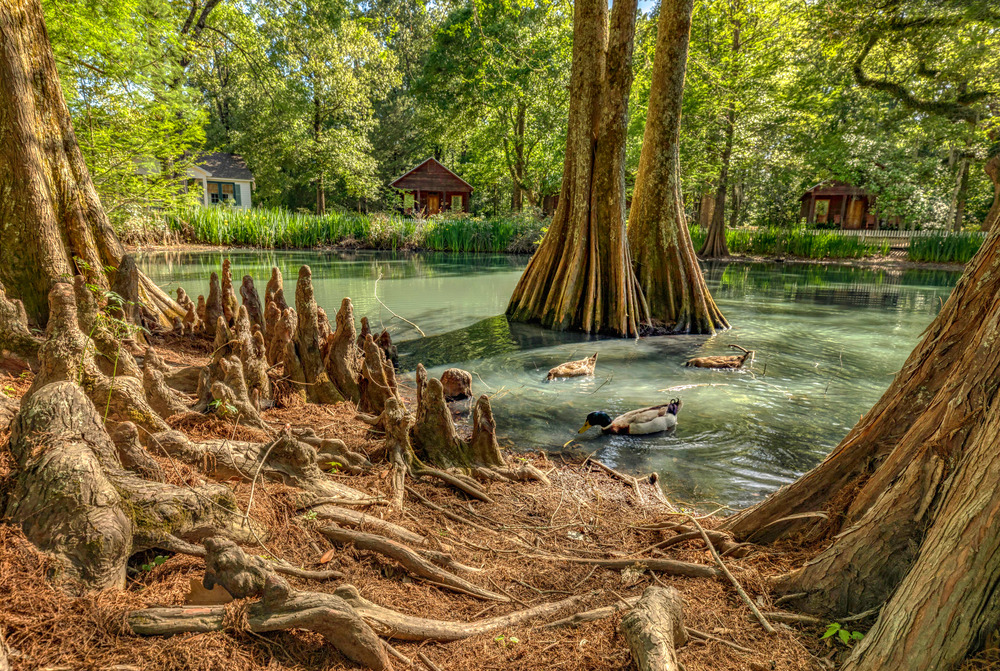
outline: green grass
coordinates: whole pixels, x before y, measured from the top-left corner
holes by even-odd
[[[909,260],[920,262],[960,263],[967,263],[979,250],[985,239],[985,234],[978,232],[942,232],[936,234],[916,236],[911,239],[908,254]]]
[[[406,247],[439,251],[531,253],[542,234],[544,223],[528,215],[485,218],[468,215],[442,215],[423,220],[402,217],[398,215],[334,212],[324,215],[298,214],[276,209],[249,209],[196,207],[168,217],[170,227],[193,241],[211,244],[271,248],[302,249],[329,246],[355,246],[373,249],[395,250]]]
[[[726,231],[726,239],[729,252],[736,255],[767,256],[791,256],[816,259],[859,258],[888,254],[889,250],[888,242],[882,241],[863,240],[856,236],[845,236],[832,232],[792,231],[776,228],[761,228],[759,229],[730,229]],[[691,227],[692,241],[696,250],[703,245],[707,233],[696,227]]]

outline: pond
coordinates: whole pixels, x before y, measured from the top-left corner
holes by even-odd
[[[240,252],[229,252],[237,285],[243,274],[252,274],[261,294],[272,264],[281,268],[290,300],[300,264],[312,266],[317,300],[332,318],[343,296],[352,297],[357,318],[367,314],[374,328],[387,327],[400,348],[401,378],[412,382],[412,369],[422,361],[433,376],[454,365],[473,372],[475,393],[491,393],[501,442],[519,449],[560,451],[565,444],[624,470],[638,473],[659,472],[670,495],[688,502],[714,501],[737,507],[752,503],[817,464],[882,394],[961,274],[935,270],[878,270],[830,265],[711,263],[703,265],[710,289],[733,328],[714,337],[682,336],[629,340],[591,338],[509,323],[501,316],[527,259],[499,255],[399,254],[370,252]],[[576,434],[589,411],[606,410],[612,415],[665,401],[678,396],[685,402],[674,433],[640,437]],[[171,294],[179,284],[193,297],[207,293],[209,273],[222,265],[220,252],[162,252],[142,255],[138,265]],[[749,371],[727,372],[682,367],[689,357],[726,353],[729,342],[756,350],[756,360]],[[592,378],[546,383],[543,376],[555,364],[588,356],[599,351],[597,374]],[[419,325],[426,337],[395,317],[375,299],[379,298],[394,312]]]

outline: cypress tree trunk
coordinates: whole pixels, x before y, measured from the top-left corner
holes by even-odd
[[[806,593],[792,602],[802,609],[834,618],[885,604],[875,625],[843,668],[858,671],[892,668],[945,669],[957,663],[1000,623],[1000,605],[992,595],[1000,576],[1000,434],[1000,235],[994,231],[968,267],[955,290],[884,396],[822,464],[760,505],[734,517],[727,525],[739,537],[765,541],[804,532],[807,539],[823,532],[836,534],[831,545],[806,565],[777,582],[778,593]],[[790,514],[824,511],[828,520],[813,517],[788,520]]]
[[[525,270],[508,305],[507,316],[514,321],[536,322],[553,329],[635,336],[644,315],[626,244],[624,213],[624,143],[631,69],[636,1],[628,0],[614,4],[609,50],[608,4],[597,0],[580,0],[574,7],[574,39],[567,148],[559,203],[546,235]]]
[[[62,91],[39,0],[6,0],[0,6],[0,139],[0,269],[0,283],[23,302],[29,318],[41,325],[48,321],[48,291],[57,279],[83,273],[90,283],[107,289],[105,266],[117,267],[125,253],[103,209],[78,146]],[[140,287],[149,308],[169,327],[174,316],[184,317],[184,310],[146,278],[140,277]]]
[[[711,297],[696,258],[683,210],[680,187],[679,142],[682,97],[693,6],[693,0],[665,0],[661,5],[647,119],[628,229],[629,244],[634,256],[636,273],[655,325],[679,333],[714,333],[716,329],[728,328],[728,324]]]

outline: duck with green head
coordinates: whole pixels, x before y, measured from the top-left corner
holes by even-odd
[[[592,412],[588,415],[585,423],[578,433],[583,433],[595,426],[600,427],[603,434],[643,435],[667,431],[677,426],[677,416],[682,405],[682,401],[676,397],[668,403],[631,411],[612,419],[608,413],[603,411]]]

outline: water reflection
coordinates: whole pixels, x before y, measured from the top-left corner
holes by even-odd
[[[624,469],[661,472],[667,487],[680,497],[745,505],[788,482],[818,462],[878,398],[958,279],[959,273],[933,270],[894,271],[820,265],[716,263],[704,265],[709,287],[734,328],[715,337],[690,336],[653,338],[643,340],[593,339],[508,322],[500,316],[527,259],[497,255],[391,254],[368,252],[241,252],[231,254],[236,279],[249,272],[260,285],[268,277],[271,265],[279,265],[286,279],[286,292],[292,295],[299,264],[311,264],[318,302],[332,315],[346,294],[355,302],[356,312],[388,327],[399,344],[404,372],[422,361],[434,375],[455,364],[474,372],[474,389],[495,394],[494,407],[502,442],[524,449],[557,449],[572,438],[588,412],[602,409],[614,414],[681,396],[685,402],[675,434],[642,437],[587,435],[574,444]],[[221,253],[145,254],[139,263],[161,286],[182,286],[193,296],[207,292],[208,274],[221,265]],[[752,372],[722,372],[682,367],[688,357],[724,353],[731,341],[758,351]],[[545,371],[556,364],[600,352],[595,378],[544,383]],[[374,300],[375,284],[381,273],[377,294],[394,311],[419,324],[428,337],[421,339]]]

